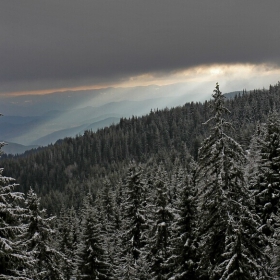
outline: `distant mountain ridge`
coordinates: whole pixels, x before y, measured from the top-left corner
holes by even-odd
[[[177,97],[176,99],[168,98],[164,98],[150,99],[138,101],[125,100],[116,102],[110,102],[98,107],[93,107],[88,105],[84,107],[66,110],[53,110],[45,112],[38,116],[27,116],[23,117],[19,116],[5,116],[0,119],[0,125],[1,137],[7,141],[14,143],[19,143],[22,145],[47,145],[55,142],[59,139],[66,137],[72,137],[83,132],[83,129],[93,129],[95,130],[111,124],[107,122],[109,118],[114,118],[112,121],[116,123],[121,117],[139,116],[144,115],[155,109],[161,109],[165,107],[169,104],[169,107],[176,106],[176,103],[185,101],[185,97]]]
[[[26,146],[15,143],[12,143],[4,141],[0,141],[0,142],[4,142],[8,145],[4,145],[6,146],[2,147],[2,151],[6,154],[11,154],[15,155],[17,154],[21,154],[28,150],[35,149],[39,147],[38,145],[34,145]]]
[[[87,130],[96,131],[97,129],[105,127],[118,122],[120,118],[112,117],[90,124],[87,124],[71,128],[56,131],[52,133],[40,138],[33,142],[34,145],[41,146],[46,146],[50,143],[55,143],[57,140],[62,139],[66,137],[74,137],[77,135],[82,135],[86,129]]]
[[[74,91],[56,92],[50,94],[40,95],[3,96],[0,95],[0,112],[7,116],[19,115],[22,116],[41,116],[42,114],[46,114],[50,111],[62,111],[73,110],[87,106],[96,107],[100,107],[109,103],[113,100],[116,102],[127,100],[136,101],[141,101],[149,99],[160,99],[168,97],[184,96],[185,102],[192,101],[204,100],[205,92],[201,95],[197,96],[198,90],[187,90],[187,83],[177,83],[179,84],[174,84],[162,86],[155,85],[131,87],[132,88],[115,88],[111,87],[103,89]],[[167,106],[176,106],[180,104],[178,101],[176,104]]]
[[[233,92],[225,93],[224,96],[229,99],[235,98],[233,97],[240,95],[238,94],[242,95],[244,93],[245,94],[249,93],[246,91],[235,91]]]
[[[74,93],[61,93],[57,96],[53,94],[41,97],[35,96],[17,97],[13,102],[9,99],[8,106],[11,110],[20,113],[21,105],[26,112],[30,109],[31,116],[27,116],[5,115],[6,110],[0,120],[0,126],[1,138],[11,143],[19,143],[21,149],[9,149],[9,152],[13,152],[24,151],[25,147],[34,146],[45,146],[65,137],[74,137],[79,134],[83,134],[84,130],[91,130],[95,131],[99,128],[105,127],[113,123],[117,123],[121,117],[141,116],[146,114],[155,109],[171,108],[187,102],[192,98],[196,99],[199,94],[187,96],[185,95],[170,97],[158,98],[154,98],[155,92],[166,90],[166,88],[171,91],[174,87],[170,86],[166,87],[148,86],[150,87],[139,87],[127,90],[128,93],[142,93],[143,89],[147,90],[150,95],[149,98],[142,100],[125,100],[109,102],[99,106],[92,106],[93,103],[91,98],[104,94],[111,94],[110,89],[106,89],[105,92],[97,91],[94,96],[89,92],[83,97],[82,102],[78,103],[79,98]],[[228,98],[232,98],[241,92],[236,91],[225,94]],[[32,113],[31,106],[37,106],[37,103],[39,107]],[[46,111],[42,106],[44,100],[48,109],[50,110]],[[40,108],[42,109],[40,115],[34,115],[34,112],[38,113]],[[0,106],[0,110],[5,108]],[[70,99],[67,99],[68,94]],[[75,102],[77,103],[75,108]]]

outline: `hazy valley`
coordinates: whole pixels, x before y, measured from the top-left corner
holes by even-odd
[[[148,113],[154,109],[162,109],[166,107],[174,107],[189,101],[203,101],[204,95],[200,93],[193,94],[184,92],[184,84],[180,85],[174,85],[161,87],[155,86],[141,87],[125,89],[115,89],[112,94],[112,89],[100,90],[77,93],[68,92],[38,96],[18,96],[6,98],[0,97],[0,110],[4,116],[0,123],[1,139],[9,144],[2,149],[7,153],[21,153],[28,149],[40,146],[46,146],[66,137],[74,137],[81,134],[86,130],[90,130],[95,131],[100,128],[119,122],[121,117],[140,116]],[[115,95],[121,100],[112,102]],[[104,101],[104,96],[107,97],[108,102]]]

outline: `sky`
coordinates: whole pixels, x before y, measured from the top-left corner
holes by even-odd
[[[161,86],[185,82],[187,91],[211,83],[214,87],[217,80],[225,91],[229,91],[267,87],[271,84],[276,84],[280,79],[280,0],[274,0],[187,0],[159,0],[145,1],[123,0],[114,1],[104,0],[100,1],[94,0],[40,0],[1,0],[0,5],[0,96],[36,94],[46,94],[55,92],[70,91],[80,94],[84,90],[118,87],[128,88],[138,86],[156,85]]]

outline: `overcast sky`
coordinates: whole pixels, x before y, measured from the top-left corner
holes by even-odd
[[[126,86],[180,82],[186,79],[198,82],[201,77],[210,76],[216,83],[216,76],[220,79],[231,76],[255,80],[268,87],[268,82],[276,83],[280,78],[280,0],[274,0],[193,0],[155,0],[147,1],[119,0],[103,1],[87,0],[39,0],[1,0],[0,5],[0,94],[19,92],[49,92],[66,89],[96,88],[110,86]],[[238,90],[245,86],[240,82]]]

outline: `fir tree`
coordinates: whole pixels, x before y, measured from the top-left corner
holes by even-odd
[[[256,129],[256,130],[252,137],[249,148],[247,152],[246,158],[245,175],[246,180],[249,186],[250,192],[251,190],[254,196],[257,194],[259,187],[260,164],[261,156],[261,151],[260,144],[264,135],[264,126],[258,123]]]
[[[260,224],[260,220],[258,216],[252,212],[253,204],[248,188],[245,182],[243,168],[245,157],[241,146],[225,133],[225,129],[230,127],[230,123],[225,121],[222,114],[230,112],[224,106],[224,98],[217,83],[213,96],[214,99],[212,103],[214,116],[208,122],[213,120],[214,124],[210,136],[204,141],[199,151],[198,172],[202,198],[200,209],[201,213],[199,220],[200,254],[199,272],[202,278],[214,280],[219,279],[269,279],[268,266],[268,258],[262,250],[266,241],[265,237],[259,230]]]
[[[14,280],[17,279],[30,279],[26,269],[33,266],[33,260],[31,255],[24,250],[24,240],[20,238],[26,232],[27,226],[24,222],[25,220],[25,209],[21,206],[24,202],[24,197],[23,193],[13,191],[16,185],[13,183],[14,179],[2,175],[3,170],[1,167],[0,172],[0,279]],[[1,147],[5,144],[1,142],[0,145],[0,153],[1,151]]]
[[[110,191],[113,197],[113,218],[113,223],[112,223],[114,230],[110,236],[107,240],[111,239],[110,240],[111,245],[110,249],[111,251],[109,255],[111,268],[110,267],[111,274],[115,276],[116,279],[121,279],[121,275],[124,275],[126,264],[126,259],[124,259],[124,251],[123,240],[124,234],[123,236],[124,220],[123,206],[124,194],[124,187],[122,183],[118,183],[114,192]]]
[[[177,188],[179,189],[176,218],[173,225],[172,235],[171,239],[174,248],[170,257],[165,264],[170,267],[171,272],[169,276],[169,280],[190,279],[196,280],[196,251],[197,251],[195,238],[196,236],[196,212],[197,208],[196,197],[197,193],[195,183],[196,178],[195,169],[195,163],[193,162],[189,175],[185,174],[184,169],[179,168],[177,176]]]
[[[105,260],[104,255],[104,251],[101,245],[102,243],[100,232],[101,225],[99,223],[98,214],[95,208],[92,207],[92,198],[90,194],[85,198],[83,207],[82,228],[82,233],[80,246],[78,254],[79,255],[78,266],[78,271],[77,275],[78,279],[92,280],[99,279],[110,279],[109,274],[108,276],[109,264]]]
[[[105,254],[106,262],[110,264],[110,270],[109,274],[111,275],[115,274],[115,270],[118,265],[119,255],[121,247],[119,246],[120,220],[120,216],[119,209],[116,202],[116,192],[113,191],[113,187],[110,182],[108,178],[106,178],[103,183],[102,187],[97,193],[95,203],[95,207],[99,214],[100,222],[101,226],[102,240],[102,246],[104,250]]]
[[[248,179],[249,178],[250,187],[253,191],[256,202],[256,210],[262,220],[262,231],[268,236],[269,236],[274,244],[273,249],[267,248],[271,255],[273,260],[273,270],[275,275],[279,275],[279,247],[278,243],[279,229],[279,206],[280,186],[279,182],[280,176],[279,177],[280,167],[280,124],[279,115],[275,109],[269,113],[268,118],[265,124],[261,126],[258,126],[257,131],[251,141],[249,156],[249,162],[248,166],[253,166],[250,171]]]
[[[257,180],[253,186],[255,191],[257,213],[262,217],[263,230],[267,235],[271,235],[274,231],[275,218],[274,220],[272,216],[277,214],[279,208],[280,194],[280,120],[279,115],[274,109],[269,115],[265,127],[265,131],[259,141],[259,148],[260,158],[258,162],[258,173]]]
[[[164,279],[168,273],[168,266],[165,265],[165,263],[170,256],[171,252],[170,248],[171,226],[174,217],[172,208],[168,201],[168,190],[165,182],[158,180],[155,186],[156,190],[155,204],[153,208],[153,225],[151,229],[151,235],[149,239],[149,243],[150,251],[148,258],[150,264],[151,270],[151,279],[158,280]]]
[[[121,277],[125,277],[125,275],[130,275],[131,279],[137,279],[137,262],[141,254],[141,250],[145,244],[143,238],[143,232],[146,225],[146,221],[145,210],[146,202],[147,201],[143,200],[146,189],[145,184],[142,179],[142,169],[133,164],[129,168],[124,187],[124,197],[121,206],[123,218],[122,226],[121,231],[122,252],[121,252],[119,268],[117,274]]]
[[[53,245],[53,237],[55,236],[55,232],[52,228],[52,224],[55,216],[47,218],[45,216],[45,209],[41,210],[40,207],[40,200],[32,189],[30,189],[27,195],[26,204],[27,216],[29,221],[28,228],[26,232],[24,237],[26,241],[25,249],[32,255],[35,261],[33,267],[28,270],[29,275],[37,279],[65,279],[63,273],[60,268],[61,261],[68,262],[64,255],[56,250]]]
[[[65,255],[69,262],[62,261],[60,265],[62,271],[66,279],[71,279],[72,276],[76,274],[77,266],[77,251],[79,240],[79,235],[80,233],[78,227],[78,220],[75,209],[72,207],[69,209],[65,209],[64,206],[61,210],[60,215],[58,221],[58,227],[56,233],[57,247],[60,252]]]

